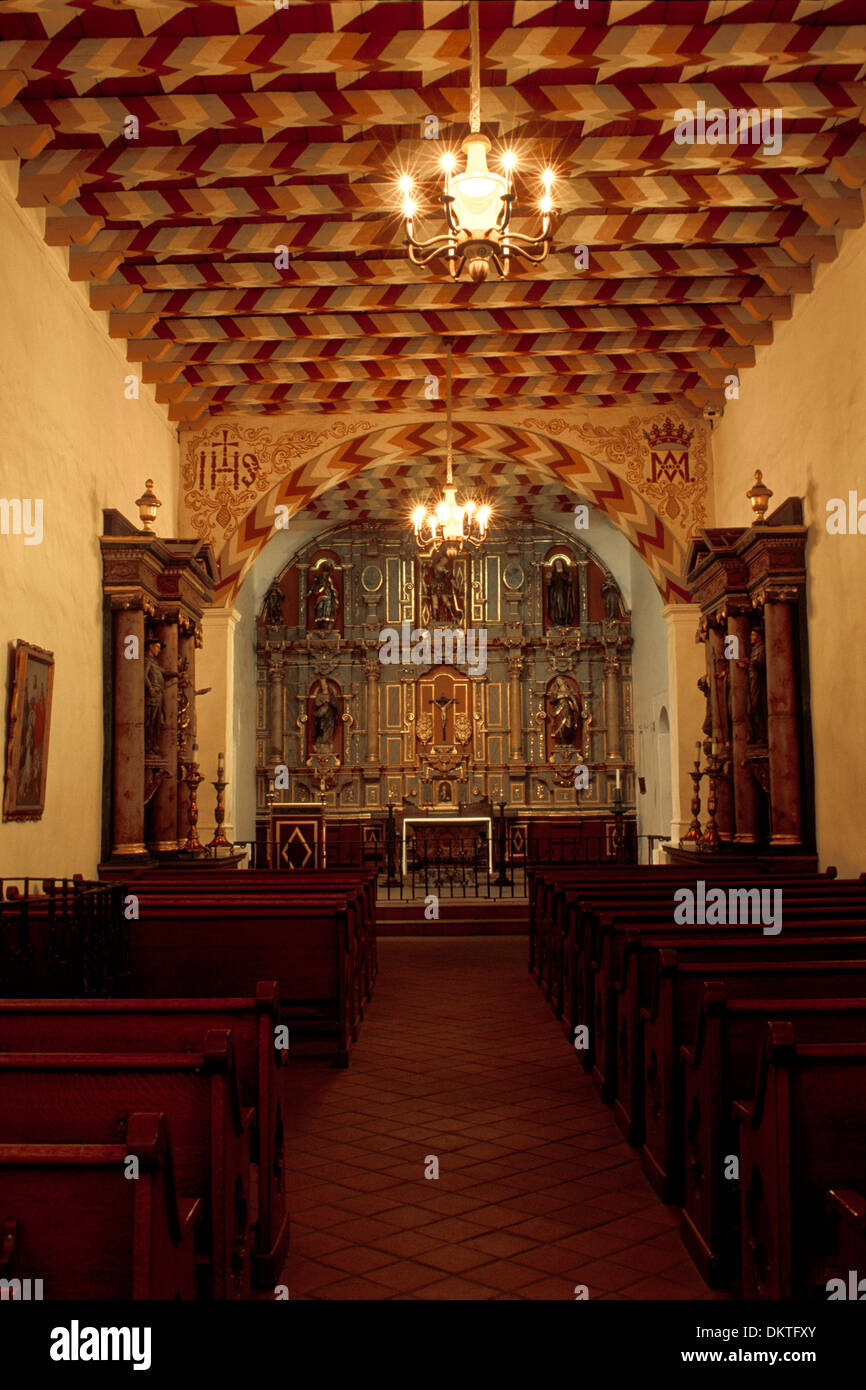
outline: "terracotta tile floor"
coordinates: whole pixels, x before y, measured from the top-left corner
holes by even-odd
[[[389,938],[379,942],[380,976],[347,1072],[334,1070],[327,1059],[293,1050],[291,1073],[293,1111],[288,1128],[287,1181],[292,1219],[292,1246],[281,1280],[292,1299],[573,1300],[579,1283],[596,1299],[676,1299],[721,1297],[707,1290],[678,1238],[678,1211],[661,1205],[527,972],[525,937],[488,936],[465,938]],[[439,1179],[424,1177],[430,1155],[438,1158]]]

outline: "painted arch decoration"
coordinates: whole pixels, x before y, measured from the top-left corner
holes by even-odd
[[[618,426],[599,427],[583,419],[530,417],[520,425],[488,420],[455,422],[455,454],[472,459],[473,483],[494,490],[505,469],[518,467],[594,506],[624,533],[645,562],[665,602],[689,601],[683,573],[688,538],[706,521],[705,505],[709,480],[708,449],[702,422],[684,422],[660,415],[651,420],[634,417]],[[278,518],[284,522],[342,482],[376,470],[397,478],[410,460],[441,455],[441,420],[384,424],[366,419],[336,421],[321,429],[295,429],[276,436],[255,422],[248,425],[221,420],[186,440],[183,468],[183,507],[190,527],[219,547],[220,573],[217,602],[229,607],[254,560],[274,532]]]

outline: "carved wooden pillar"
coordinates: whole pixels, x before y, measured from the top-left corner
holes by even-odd
[[[144,828],[145,747],[144,742],[145,698],[144,676],[145,636],[145,614],[142,606],[122,606],[136,600],[113,600],[121,605],[113,608],[113,714],[111,853],[117,856],[145,855]]]
[[[772,812],[771,845],[796,845],[801,843],[801,790],[793,616],[799,590],[793,586],[774,586],[766,588],[757,598],[764,603],[766,654],[767,700],[770,792]]]
[[[721,773],[715,785],[716,799],[716,827],[721,841],[731,841],[733,834],[732,793],[730,775],[730,723],[728,705],[729,662],[725,654],[725,627],[721,618],[711,618],[708,623],[707,666],[712,716],[712,743],[717,748]]]
[[[270,760],[281,763],[283,759],[283,734],[284,730],[283,709],[283,679],[284,661],[281,653],[272,653],[269,670],[268,719],[270,750]]]
[[[179,625],[178,664],[183,673],[183,687],[179,686],[178,695],[183,694],[186,704],[181,700],[178,712],[177,741],[177,815],[176,820],[177,840],[180,847],[185,841],[189,825],[189,788],[184,779],[185,764],[193,759],[192,747],[195,740],[195,716],[196,650],[201,644],[201,634],[190,619],[182,618]]]
[[[524,761],[523,738],[523,709],[521,679],[523,664],[522,653],[518,650],[509,650],[507,656],[509,679],[509,761],[512,765]]]
[[[158,662],[166,674],[163,700],[164,722],[160,738],[160,754],[169,773],[154,794],[150,841],[147,848],[159,853],[174,852],[178,847],[177,812],[177,725],[178,685],[175,677],[178,669],[179,642],[178,637],[178,612],[163,614],[156,628],[156,635],[162,645]]]
[[[604,659],[605,704],[607,734],[607,758],[614,760],[622,760],[619,677],[620,665],[615,655],[609,652]]]
[[[365,658],[364,666],[366,681],[366,763],[370,766],[380,766],[379,738],[379,705],[381,665],[378,653],[370,652]]]
[[[750,620],[751,606],[746,599],[730,599],[726,607],[727,635],[736,640],[736,655],[728,663],[730,687],[732,778],[734,814],[734,842],[742,844],[752,844],[758,841],[758,794],[755,781],[745,763],[749,738],[748,709],[748,657],[750,649],[751,624]]]

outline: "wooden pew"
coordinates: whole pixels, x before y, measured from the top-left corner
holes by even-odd
[[[0,1142],[7,1144],[123,1144],[130,1113],[165,1113],[170,1136],[178,1191],[185,1197],[203,1198],[207,1269],[211,1296],[217,1299],[246,1297],[249,1293],[250,1151],[254,1112],[240,1104],[231,1038],[227,1030],[208,1031],[202,1052],[134,1054],[130,1053],[0,1053]]]
[[[360,1014],[363,1018],[363,1004],[369,1001],[378,968],[376,937],[376,876],[360,869],[249,871],[227,877],[224,870],[207,868],[195,870],[166,864],[142,874],[133,885],[140,893],[140,886],[165,894],[169,889],[183,896],[216,890],[221,894],[269,896],[285,894],[289,898],[316,896],[342,896],[354,903],[361,950],[361,978],[362,988]]]
[[[132,993],[135,997],[206,997],[251,995],[261,978],[277,978],[282,1021],[306,1031],[324,1032],[337,1037],[336,1065],[347,1067],[350,1043],[354,1038],[354,1013],[358,963],[345,899],[295,898],[291,904],[256,897],[241,904],[211,901],[199,895],[190,899],[150,903],[142,908],[140,920],[131,923]]]
[[[577,947],[579,957],[575,966],[579,987],[587,991],[580,1022],[591,1021],[592,1062],[595,1081],[605,1100],[614,1098],[617,1072],[617,1036],[626,1027],[633,1040],[637,1035],[638,1004],[647,992],[635,994],[635,980],[640,993],[641,974],[659,939],[679,934],[712,936],[729,932],[758,934],[761,939],[772,942],[779,938],[764,935],[762,928],[748,923],[732,926],[680,925],[673,921],[672,904],[664,892],[657,898],[650,898],[644,906],[611,913],[582,912]],[[798,933],[814,931],[817,921],[844,932],[857,928],[866,933],[866,897],[860,884],[852,889],[839,886],[817,893],[797,888],[788,881],[785,885],[784,932],[786,939]]]
[[[835,1270],[837,1276],[842,1278],[848,1287],[846,1291],[849,1298],[854,1294],[850,1277],[852,1270],[856,1277],[856,1296],[858,1301],[863,1301],[866,1296],[866,1194],[862,1191],[849,1188],[831,1188],[826,1195],[825,1201],[835,1232],[836,1261]]]
[[[749,936],[736,928],[714,938],[660,937],[646,944],[651,949],[647,958],[655,965],[656,977],[649,1004],[641,1007],[632,1037],[638,1041],[633,1053],[643,1084],[643,1107],[634,1120],[643,1123],[641,1158],[644,1171],[665,1203],[682,1201],[682,1155],[683,1073],[679,1047],[691,1040],[703,980],[724,978],[728,967],[739,962],[781,964],[785,961],[814,962],[866,958],[866,921],[851,925],[856,929],[830,937],[804,926],[799,932],[792,926],[783,941]],[[682,972],[686,963],[700,967],[697,972]]]
[[[833,1240],[823,1199],[827,1188],[856,1186],[866,1169],[866,1115],[862,1104],[866,1089],[866,1043],[841,1040],[833,1043],[801,1044],[791,1022],[768,1023],[759,1055],[753,1098],[735,1102],[734,1111],[740,1127],[741,1237],[742,1285],[744,1298],[789,1299],[805,1292],[811,1283],[813,1262],[822,1260]]]
[[[620,913],[637,913],[654,903],[673,912],[673,893],[677,887],[688,886],[710,873],[710,884],[730,888],[741,884],[743,866],[734,864],[712,869],[705,866],[659,866],[595,872],[568,879],[544,878],[544,895],[535,884],[536,901],[543,903],[537,923],[535,947],[531,947],[535,962],[537,978],[570,1037],[576,1023],[586,1020],[581,992],[588,970],[600,951],[598,936],[605,923]],[[823,896],[834,870],[826,878],[812,874],[772,879],[768,874],[761,878],[760,886],[794,886]],[[849,886],[866,907],[866,895],[859,880]],[[587,956],[583,962],[572,958],[578,937]],[[583,926],[588,925],[590,936],[584,937]]]
[[[41,1279],[44,1300],[191,1300],[195,1294],[194,1233],[203,1213],[200,1198],[177,1198],[167,1126],[162,1114],[132,1113],[127,1121],[125,1141],[106,1144],[52,1143],[0,1143],[0,1277],[10,1280]],[[139,1162],[139,1178],[131,1182],[122,1177],[126,1160],[132,1156]]]
[[[766,1022],[782,1019],[793,1023],[799,1040],[810,1043],[831,1041],[840,1036],[850,1041],[866,1041],[866,959],[828,962],[770,962],[756,967],[732,966],[723,979],[704,982],[692,1044],[681,1047],[684,1096],[682,1142],[685,1173],[681,1236],[706,1281],[711,1284],[728,1282],[739,1273],[738,1184],[724,1177],[724,1157],[736,1153],[737,1134],[732,1118],[732,1104],[751,1084]]]
[[[285,913],[294,914],[295,905],[314,899],[322,905],[345,911],[352,965],[351,1024],[355,1027],[362,1018],[366,995],[365,975],[368,955],[365,894],[357,884],[343,888],[325,888],[317,884],[306,892],[295,891],[290,897],[278,886],[269,890],[262,885],[265,875],[250,875],[255,886],[248,890],[241,888],[229,890],[216,885],[209,886],[201,882],[183,888],[170,886],[166,883],[144,883],[138,888],[139,912],[143,917],[152,907],[175,908],[179,913],[196,912],[202,905],[208,905],[217,916],[224,917],[230,914],[240,921],[245,917],[248,906],[254,903],[257,909],[270,909],[278,918]]]
[[[688,944],[692,959],[700,959],[701,943],[733,945],[759,942],[769,947],[768,959],[784,959],[786,944],[814,936],[821,928],[812,912],[791,910],[783,937],[769,939],[752,926],[708,927],[676,926],[666,920],[655,929],[646,922],[642,928],[627,928],[617,950],[618,966],[612,982],[609,968],[592,972],[589,983],[593,990],[594,1048],[590,1059],[597,1087],[608,1098],[616,1098],[617,1122],[632,1142],[640,1142],[642,1119],[642,1085],[645,1033],[655,1030],[658,1017],[666,1018],[667,999],[664,972],[660,978],[658,952],[665,949],[677,950],[680,943]],[[853,908],[859,915],[851,918],[846,908],[820,918],[835,938],[866,936],[866,909]],[[834,946],[831,955],[859,955],[862,947],[847,948]],[[689,1027],[697,1015],[698,996],[692,994]],[[658,1055],[667,1054],[665,1043],[655,1042]],[[752,945],[748,946],[751,959],[757,959]]]
[[[230,1030],[241,1102],[256,1111],[251,1152],[259,1198],[253,1257],[253,1283],[258,1287],[274,1287],[288,1248],[290,1226],[283,1183],[283,1146],[288,1110],[286,1080],[288,1052],[275,1048],[275,1029],[279,1020],[279,995],[274,981],[259,981],[254,998],[81,1000],[0,1000],[0,1052],[141,1053],[203,1051],[206,1035],[213,1029]]]
[[[556,970],[556,957],[550,955],[562,944],[557,931],[557,920],[561,914],[560,898],[564,895],[596,900],[600,910],[611,907],[628,897],[665,886],[686,885],[702,877],[734,884],[740,882],[745,872],[766,887],[770,879],[779,877],[779,870],[756,863],[745,870],[742,863],[714,860],[710,862],[697,859],[693,865],[609,866],[602,869],[581,866],[534,869],[528,871],[529,925],[529,970],[551,995],[550,975]],[[832,865],[823,874],[803,873],[787,877],[785,881],[811,881],[819,885],[835,880],[837,871]]]

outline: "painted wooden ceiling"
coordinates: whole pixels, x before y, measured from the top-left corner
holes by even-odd
[[[0,157],[19,161],[18,201],[46,211],[45,240],[69,249],[69,275],[88,284],[91,300],[175,421],[195,424],[210,416],[344,411],[391,412],[419,405],[426,377],[443,373],[444,339],[453,338],[455,407],[675,404],[689,412],[723,404],[726,377],[744,371],[813,283],[816,266],[836,257],[844,230],[862,224],[866,169],[866,3],[862,0],[593,0],[481,0],[483,132],[518,153],[517,229],[532,230],[539,171],[548,162],[557,173],[554,250],[542,267],[513,268],[508,280],[455,284],[435,268],[415,269],[405,256],[397,177],[410,170],[420,186],[419,234],[438,232],[439,155],[458,148],[468,128],[469,43],[466,0],[256,0],[189,4],[179,0],[3,0],[0,12]],[[784,136],[775,155],[753,144],[677,144],[675,114],[702,101],[709,108],[780,111]],[[588,246],[588,267],[576,263],[577,246]]]

